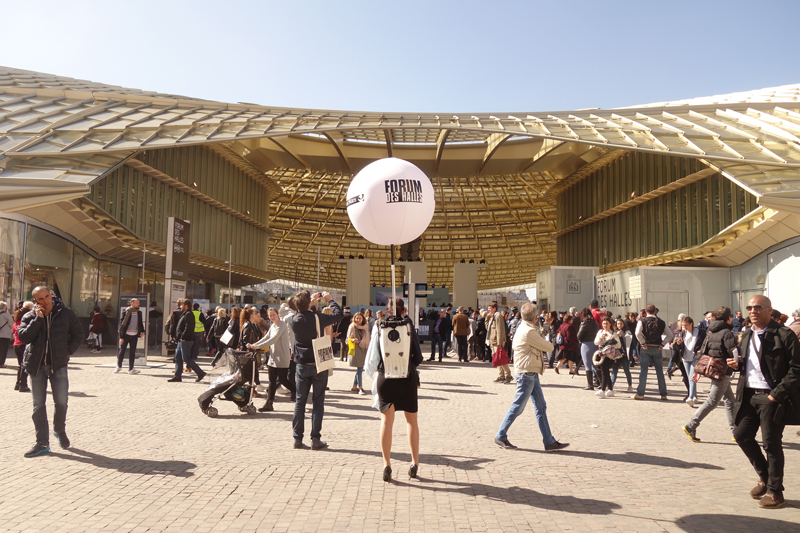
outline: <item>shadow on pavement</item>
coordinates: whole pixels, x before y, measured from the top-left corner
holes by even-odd
[[[112,458],[90,452],[73,447],[68,449],[72,454],[52,452],[48,455],[88,464],[102,468],[113,469],[123,473],[135,473],[149,475],[169,475],[177,477],[190,477],[195,475],[190,470],[197,468],[195,464],[184,461],[157,461],[126,458],[122,459]]]
[[[743,516],[739,514],[694,514],[679,518],[674,522],[679,528],[688,533],[705,533],[711,531],[747,531],[794,532],[798,531],[798,523],[786,521],[780,519]],[[800,502],[787,500],[787,507],[797,507]],[[779,510],[769,511],[779,517],[781,511]],[[757,512],[757,507],[753,507],[753,512]]]
[[[446,466],[463,470],[479,470],[482,468],[481,464],[486,463],[493,462],[495,459],[485,458],[466,458],[460,459],[456,458],[461,456],[454,456],[431,454],[420,454],[420,461],[421,465],[439,466]],[[340,449],[332,447],[326,451],[337,453],[372,456],[378,458],[382,457],[381,451],[375,450],[362,450]],[[411,460],[411,454],[401,452],[392,454],[393,463],[405,463],[410,464]]]
[[[543,494],[531,489],[516,487],[503,488],[479,483],[472,483],[436,480],[432,480],[418,477],[419,484],[392,480],[392,484],[400,486],[411,486],[436,492],[446,492],[462,494],[471,497],[485,497],[491,500],[517,504],[521,503],[536,508],[579,514],[607,515],[612,514],[614,509],[621,509],[620,505],[609,501],[581,498],[571,496]]]
[[[452,389],[443,389],[431,388],[425,387],[425,390],[430,391],[437,391],[449,393],[463,394],[482,395],[493,395],[494,393],[483,391],[462,390]]]
[[[722,467],[706,463],[693,463],[670,457],[664,457],[634,452],[628,452],[621,454],[605,453],[564,450],[556,453],[572,458],[577,457],[589,459],[603,460],[615,462],[621,462],[635,464],[641,464],[686,469],[696,468],[710,470],[725,470]],[[555,452],[547,452],[543,450],[524,449],[520,449],[520,451],[545,454],[546,453],[552,454]]]

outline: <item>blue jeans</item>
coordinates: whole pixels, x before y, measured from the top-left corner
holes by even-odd
[[[363,388],[363,372],[364,368],[362,367],[357,367],[356,372],[356,374],[354,380],[354,386],[356,386],[360,388]]]
[[[692,378],[694,373],[695,361],[689,362],[683,361],[682,364],[683,364],[687,374],[689,386],[689,392],[688,397],[693,400],[697,398],[697,384]]]
[[[311,439],[320,439],[324,409],[325,391],[328,381],[328,371],[318,373],[314,363],[306,364],[297,363],[296,368],[296,400],[293,417],[293,435],[295,440],[302,440],[304,435],[305,409],[309,395],[313,386],[312,401],[312,422]]]
[[[515,397],[504,419],[496,436],[497,439],[506,440],[508,431],[515,419],[523,413],[528,397],[532,401],[538,426],[543,438],[544,446],[554,443],[556,439],[552,436],[546,414],[546,403],[543,395],[538,373],[533,372],[515,374],[517,385]]]
[[[645,349],[640,349],[640,368],[639,383],[637,389],[637,395],[643,396],[645,393],[649,363],[652,358],[657,377],[659,392],[661,396],[667,396],[666,384],[663,371],[662,353],[659,347],[649,347]]]
[[[440,334],[434,333],[431,339],[431,351],[430,360],[434,360],[437,345],[439,349],[439,361],[442,361],[444,354],[444,341]]]
[[[632,376],[630,370],[630,362],[627,356],[623,356],[620,360],[625,374],[628,382],[628,387],[632,387]],[[612,385],[616,383],[619,367],[617,364],[612,370],[611,375],[611,379]]]
[[[580,346],[580,351],[583,363],[586,369],[586,371],[590,372],[594,370],[592,360],[593,355],[597,350],[597,346],[592,342],[582,342]]]
[[[192,341],[182,341],[178,341],[178,346],[175,353],[175,378],[182,379],[183,363],[185,363],[187,367],[194,371],[198,377],[205,374],[191,357],[191,351],[193,343]]]
[[[51,367],[43,365],[39,369],[36,376],[30,376],[33,402],[33,412],[32,419],[34,423],[37,443],[44,445],[49,445],[49,428],[46,410],[47,386],[49,380],[55,407],[53,426],[56,433],[64,433],[68,403],[68,394],[69,384],[67,366],[51,374]]]

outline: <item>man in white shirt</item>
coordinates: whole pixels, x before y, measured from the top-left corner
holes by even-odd
[[[765,296],[759,295],[751,298],[746,308],[753,327],[742,335],[738,352],[743,355],[741,362],[735,358],[727,360],[729,367],[741,370],[743,375],[739,379],[734,407],[735,427],[734,436],[739,446],[748,458],[759,476],[759,482],[750,492],[751,498],[760,499],[759,506],[768,510],[785,506],[783,495],[784,452],[782,446],[782,435],[786,425],[800,423],[800,342],[792,331],[771,319],[771,301]],[[762,452],[755,437],[760,428],[766,458]]]
[[[535,324],[536,316],[536,305],[527,302],[521,309],[521,322],[516,331],[512,345],[514,356],[515,375],[517,384],[516,394],[495,438],[495,443],[500,447],[506,449],[517,449],[508,441],[507,434],[509,429],[517,417],[521,415],[529,397],[533,405],[538,426],[542,435],[545,451],[553,451],[565,448],[570,444],[558,442],[553,436],[550,429],[546,413],[546,405],[538,375],[544,373],[544,359],[543,354],[554,349],[553,344],[541,337]]]
[[[137,347],[138,339],[144,337],[145,331],[142,313],[139,308],[140,302],[136,298],[130,300],[130,306],[125,312],[118,331],[119,335],[119,347],[117,366],[113,372],[118,373],[122,371],[122,365],[124,358],[126,346],[129,346],[129,374],[137,374],[141,372],[134,368],[135,356],[135,352]]]

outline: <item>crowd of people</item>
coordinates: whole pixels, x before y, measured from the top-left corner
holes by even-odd
[[[527,303],[518,308],[500,309],[496,301],[481,310],[448,307],[437,312],[430,325],[431,349],[429,361],[455,354],[460,362],[491,361],[498,372],[497,382],[516,385],[516,393],[496,435],[495,443],[503,449],[516,449],[507,439],[510,428],[531,398],[545,451],[556,451],[570,446],[555,439],[549,427],[540,377],[548,367],[558,373],[565,362],[574,376],[584,367],[586,388],[601,398],[612,398],[619,369],[623,368],[632,400],[645,399],[649,368],[654,368],[660,400],[668,400],[662,355],[669,349],[666,379],[680,371],[686,392],[683,402],[696,409],[682,430],[696,443],[698,426],[721,403],[733,438],[753,465],[760,480],[750,493],[765,509],[784,506],[782,435],[786,424],[800,424],[800,309],[792,313],[794,320],[787,328],[788,316],[772,308],[769,298],[759,295],[749,299],[746,318],[724,306],[706,313],[699,322],[681,313],[674,324],[667,324],[652,303],[639,312],[615,317],[592,301],[582,310],[538,312],[535,303]],[[418,389],[421,385],[418,367],[424,362],[419,337],[400,298],[373,317],[370,309],[353,313],[334,302],[330,294],[301,291],[278,308],[244,306],[203,311],[189,299],[180,300],[166,322],[165,331],[175,346],[175,371],[169,382],[181,382],[184,373],[193,372],[199,382],[207,375],[196,362],[201,349],[213,356],[212,367],[226,348],[252,351],[256,361],[254,376],[257,391],[268,396],[260,411],[273,412],[275,394],[282,385],[295,404],[292,422],[293,448],[305,449],[305,406],[311,396],[311,450],[321,450],[329,446],[321,437],[329,370],[318,372],[315,342],[324,338],[355,371],[351,392],[364,395],[364,373],[371,377],[374,405],[381,413],[380,433],[385,482],[391,479],[392,428],[396,410],[405,412],[412,463],[407,474],[416,478],[419,465]],[[84,340],[80,320],[45,286],[32,290],[33,302],[22,302],[11,317],[6,302],[0,302],[0,347],[3,365],[11,341],[19,364],[15,390],[32,393],[36,444],[24,456],[33,457],[49,452],[49,428],[45,402],[49,383],[55,407],[53,434],[64,449],[71,445],[65,431],[69,384],[66,364]],[[145,330],[138,301],[132,299],[119,324],[119,347],[115,372],[121,372],[126,350],[129,356],[128,372],[135,375],[134,352]],[[411,355],[406,374],[386,376],[382,336],[393,315],[399,319],[391,328],[407,328]],[[712,378],[703,403],[698,398],[698,382],[703,376]],[[269,372],[268,390],[261,386],[258,369]],[[634,392],[632,371],[638,364],[640,376]],[[764,454],[755,438],[760,429]]]

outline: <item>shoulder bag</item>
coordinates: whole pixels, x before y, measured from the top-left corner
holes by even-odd
[[[321,333],[320,328],[319,317],[315,315],[316,322],[317,336],[312,342],[312,347],[314,354],[317,371],[318,374],[324,371],[332,370],[335,366],[335,361],[330,337]]]

